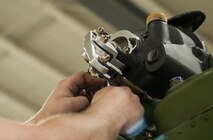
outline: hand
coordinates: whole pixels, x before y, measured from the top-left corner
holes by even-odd
[[[116,139],[119,133],[122,134],[143,116],[144,112],[144,109],[141,104],[137,95],[134,95],[128,87],[106,87],[96,92],[90,105],[87,109],[80,113],[71,114],[56,116],[54,118],[50,118],[42,123],[39,124],[41,128],[50,131],[46,133],[53,138],[50,139],[61,139],[65,138],[80,139],[96,139],[109,140]],[[56,137],[56,134],[61,136]]]
[[[78,112],[86,108],[89,104],[89,103],[88,99],[84,96],[79,96],[83,89],[87,91],[88,90],[96,91],[102,87],[106,82],[104,79],[101,79],[95,78],[88,74],[84,72],[81,72],[74,74],[66,79],[61,81],[56,87],[50,95],[49,97],[41,109],[33,118],[26,122],[31,123],[35,123],[49,116],[66,113],[74,112]]]
[[[140,102],[140,100],[138,96],[132,93],[132,91],[127,87],[107,87],[98,91],[93,98],[90,108],[88,110],[89,112],[93,112],[99,116],[101,116],[102,119],[109,120],[109,124],[112,123],[111,129],[114,128],[120,129],[120,133],[122,134],[123,133],[141,118],[144,114],[144,109]]]

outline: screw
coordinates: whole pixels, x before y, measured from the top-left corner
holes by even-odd
[[[122,52],[126,54],[129,54],[130,50],[130,48],[126,46],[127,47],[123,47],[122,50]]]
[[[98,27],[100,28],[96,29],[96,32],[100,35],[104,33],[105,32],[103,27]]]
[[[110,55],[108,54],[104,54],[100,56],[99,59],[103,62],[108,62],[110,59]]]
[[[102,34],[100,40],[105,43],[111,38],[109,37],[111,36],[107,35]]]

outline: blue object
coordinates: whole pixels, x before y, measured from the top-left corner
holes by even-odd
[[[147,124],[144,118],[141,118],[140,120],[127,130],[125,134],[125,138],[133,138],[139,135],[143,132],[145,132],[143,131],[147,128]]]

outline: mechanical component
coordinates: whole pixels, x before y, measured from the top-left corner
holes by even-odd
[[[103,42],[102,36],[104,32],[103,28],[98,28],[97,30],[91,31],[85,36],[84,41],[84,51],[82,54],[87,63],[88,62],[92,68],[90,68],[90,72],[92,69],[92,74],[94,70],[100,75],[105,77],[106,78],[110,81],[119,85],[126,85],[130,87],[133,91],[141,97],[145,98],[153,102],[158,102],[158,100],[153,98],[150,96],[143,90],[134,85],[127,79],[123,77],[123,75],[122,70],[126,68],[126,65],[119,60],[118,59],[118,52],[121,52],[125,54],[128,52],[129,53],[133,51],[139,43],[139,38],[130,32],[128,31],[121,31],[111,35],[111,37],[107,42]],[[133,41],[133,37],[134,39],[134,44]],[[119,36],[122,35],[122,37]],[[131,42],[129,41],[132,40]],[[122,46],[125,45],[127,46]]]
[[[100,40],[105,43],[110,39],[110,36],[109,35],[101,34],[101,36]]]
[[[147,61],[150,63],[154,63],[156,60],[157,62],[157,60],[159,53],[157,49],[154,49],[150,51],[147,56]]]
[[[103,30],[105,29],[101,27],[88,33],[84,39],[84,53],[83,55],[86,61],[100,74],[110,80],[115,82],[116,77],[123,77],[135,86],[146,91],[154,98],[162,98],[165,96],[165,92],[170,88],[169,80],[174,77],[180,76],[185,79],[193,75],[202,73],[206,69],[207,69],[213,65],[213,60],[211,55],[207,51],[200,40],[196,36],[193,32],[188,32],[188,26],[185,32],[185,25],[180,29],[168,24],[169,22],[176,26],[176,22],[174,23],[169,19],[167,24],[167,17],[161,13],[155,13],[148,16],[147,21],[147,25],[145,35],[146,37],[141,38],[127,30],[122,30],[110,35]],[[198,15],[197,10],[194,15]],[[198,14],[200,18],[202,13]],[[177,21],[177,18],[173,19]]]
[[[130,50],[130,48],[128,47],[123,47],[122,50],[123,53],[128,54],[129,54]]]
[[[100,56],[99,59],[100,61],[105,63],[109,61],[110,59],[110,55],[108,54],[104,54]]]
[[[152,13],[147,17],[146,24],[147,25],[152,21],[157,20],[161,20],[165,22],[167,22],[167,18],[165,14],[163,13]]]
[[[212,70],[202,75],[203,72],[213,66],[213,56],[209,54],[204,43],[193,33],[201,24],[205,18],[205,13],[198,11],[193,11],[168,19],[163,13],[155,13],[148,16],[145,32],[139,33],[143,36],[139,36],[124,29],[113,34],[106,33],[102,27],[91,31],[85,36],[84,41],[83,57],[89,65],[89,71],[97,76],[106,78],[111,84],[129,86],[133,92],[139,96],[141,101],[145,108],[145,118],[149,126],[156,126],[156,132],[147,135],[146,137],[150,139],[157,137],[157,140],[167,139],[176,140],[177,134],[179,139],[183,136],[190,139],[189,135],[186,135],[186,131],[192,134],[192,129],[201,130],[197,125],[193,124],[196,121],[203,123],[202,121],[211,121],[212,109],[213,104],[211,91],[207,90],[206,83],[212,83],[212,79],[206,76],[209,75],[212,77]],[[212,124],[201,125],[203,130],[207,126],[212,128]],[[200,75],[200,77],[187,80],[189,78],[196,75]],[[200,87],[201,91],[192,89]],[[180,85],[184,84],[183,89]],[[204,95],[210,97],[201,97]],[[212,134],[207,132],[208,136]],[[195,135],[193,138],[197,140]],[[189,82],[194,80],[195,83],[191,82]],[[179,86],[173,86],[178,84]],[[210,82],[204,81],[209,80]]]
[[[170,81],[170,87],[173,87],[180,84],[184,82],[183,78],[180,76],[176,76],[178,77],[175,77],[171,79],[170,79],[169,83]]]
[[[106,33],[105,32],[103,27],[99,27],[96,31],[99,35]]]

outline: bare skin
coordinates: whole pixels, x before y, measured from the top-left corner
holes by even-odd
[[[0,134],[1,132],[0,139],[15,140],[30,140],[28,139],[35,140],[39,139],[42,140],[83,140],[87,139],[96,140],[112,140],[117,138],[118,134],[122,134],[128,128],[138,120],[144,113],[144,109],[141,105],[137,96],[133,94],[129,88],[125,87],[107,87],[100,89],[106,82],[102,79],[94,78],[87,74],[82,72],[75,74],[60,82],[54,90],[40,111],[32,118],[24,124],[19,124],[19,123],[6,120],[0,120]],[[91,89],[94,90],[98,90],[93,98],[91,105],[86,97],[78,96],[83,89],[87,90]]]
[[[102,79],[95,78],[84,72],[79,72],[59,82],[58,84],[46,101],[43,106],[37,114],[26,122],[26,123],[30,124],[31,123],[36,123],[41,120],[47,117],[54,115],[68,113],[78,112],[86,108],[89,104],[89,102],[87,98],[83,96],[77,96],[81,93],[82,89],[89,90],[97,90],[106,85],[106,80]]]

